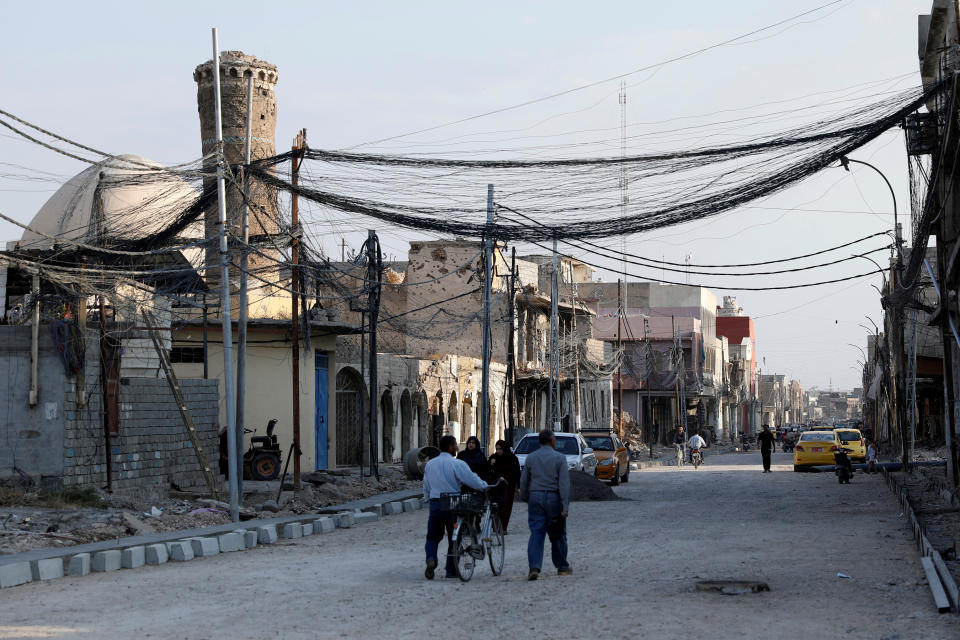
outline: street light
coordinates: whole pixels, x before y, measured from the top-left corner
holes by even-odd
[[[855,344],[851,343],[847,343],[849,347],[850,346],[857,348],[862,353],[865,360],[867,359],[867,356],[863,349],[859,346]]]
[[[872,319],[870,316],[865,315],[864,317],[873,325],[876,333],[880,333],[877,325]]]
[[[850,172],[849,164],[854,163],[866,166],[872,169],[879,174],[886,184],[890,192],[893,202],[894,223],[895,241],[897,245],[898,257],[900,252],[900,235],[898,219],[898,211],[896,198],[894,190],[891,184],[883,172],[870,163],[842,156],[839,161],[842,167],[848,172]]]

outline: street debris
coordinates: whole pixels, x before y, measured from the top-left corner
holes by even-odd
[[[727,579],[729,580],[707,580],[695,582],[695,591],[719,593],[725,595],[740,595],[750,593],[757,593],[770,591],[769,585],[763,581],[737,580]]]

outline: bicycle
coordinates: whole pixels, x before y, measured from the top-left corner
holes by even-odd
[[[482,492],[472,493],[441,493],[441,500],[446,500],[450,510],[456,517],[453,536],[454,543],[452,556],[454,560],[457,574],[461,581],[467,582],[472,578],[477,562],[487,557],[494,577],[501,575],[504,564],[505,552],[503,528],[497,513],[497,505],[489,499],[490,487]]]

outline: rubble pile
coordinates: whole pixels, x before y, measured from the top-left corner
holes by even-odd
[[[38,492],[20,489],[4,489],[0,499],[0,555],[15,553],[41,548],[76,545],[136,535],[167,532],[223,524],[230,521],[228,503],[181,490],[172,490],[166,500],[145,500],[125,495],[108,494],[91,490],[75,495],[68,493],[42,495]],[[348,470],[335,470],[302,474],[302,489],[295,493],[290,481],[285,482],[278,501],[279,482],[244,482],[244,506],[240,514],[242,520],[300,514],[386,492],[421,488],[421,483],[407,479],[398,466],[381,465],[379,479]]]

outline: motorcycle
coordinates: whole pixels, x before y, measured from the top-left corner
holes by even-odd
[[[691,455],[691,459],[694,466],[695,470],[703,463],[703,457],[702,453],[699,448],[693,448]]]
[[[853,473],[852,464],[848,455],[853,450],[840,447],[834,452],[835,466],[835,472],[838,478],[839,484],[849,484]]]

